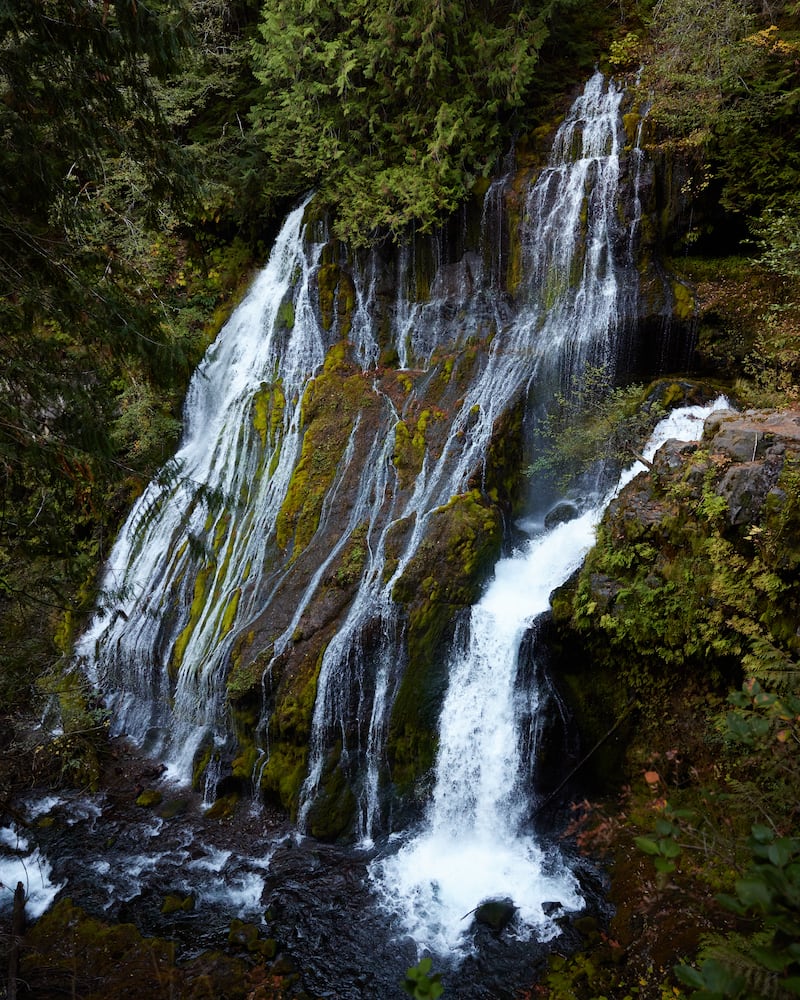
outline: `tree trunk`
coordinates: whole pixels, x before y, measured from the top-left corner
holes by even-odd
[[[19,955],[20,945],[24,928],[24,918],[25,890],[22,882],[18,882],[14,895],[8,963],[8,985],[7,992],[8,1000],[17,1000],[17,979],[19,963]]]

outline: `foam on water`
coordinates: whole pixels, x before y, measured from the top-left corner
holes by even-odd
[[[18,882],[22,883],[25,893],[25,911],[29,919],[38,919],[52,904],[58,892],[64,887],[64,883],[57,884],[52,881],[52,866],[36,847],[32,852],[15,854],[0,854],[0,911],[11,910],[15,890]],[[0,833],[0,843],[23,852],[28,851],[28,842],[23,838],[17,839],[16,831],[4,827]]]
[[[217,883],[204,886],[198,903],[221,903],[241,917],[263,912],[262,900],[265,884],[264,878],[256,872],[245,870],[229,876]]]
[[[451,664],[449,687],[441,714],[435,788],[424,829],[392,855],[374,862],[370,871],[385,905],[420,947],[440,954],[463,953],[471,947],[467,935],[472,911],[487,899],[511,897],[517,909],[514,932],[546,941],[558,934],[557,916],[582,908],[583,901],[576,878],[555,852],[546,853],[525,828],[526,791],[522,786],[522,764],[517,728],[517,677],[520,643],[535,619],[549,607],[549,595],[579,567],[594,539],[595,528],[609,502],[644,466],[638,462],[622,474],[615,488],[579,517],[533,538],[512,557],[501,561],[481,600],[472,608],[469,641]],[[702,421],[715,410],[729,407],[722,397],[711,406],[679,409],[659,423],[643,455],[649,460],[667,439],[694,440],[702,434]]]

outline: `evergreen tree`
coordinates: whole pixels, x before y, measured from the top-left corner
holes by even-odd
[[[557,0],[528,0],[494,3],[484,0],[393,0],[389,4],[365,0],[304,0],[266,0],[260,26],[262,40],[254,44],[254,68],[264,89],[252,117],[270,165],[265,184],[274,195],[296,193],[302,185],[317,184],[322,199],[335,208],[338,233],[353,242],[364,242],[387,230],[396,235],[413,222],[427,230],[457,206],[478,176],[488,174],[507,138],[513,112],[523,104],[533,83],[540,49],[548,34],[548,21]]]
[[[115,393],[104,366],[109,358],[125,354],[152,358],[162,339],[142,277],[127,266],[113,233],[134,233],[142,219],[155,223],[169,200],[186,189],[177,148],[172,143],[153,94],[152,79],[173,69],[185,38],[184,13],[174,0],[105,0],[0,0],[0,421],[0,602],[31,598],[43,606],[65,604],[53,562],[37,571],[36,559],[69,559],[91,533],[92,520],[97,518],[94,459],[108,452],[108,429]]]

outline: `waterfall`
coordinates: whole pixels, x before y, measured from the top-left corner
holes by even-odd
[[[491,316],[498,329],[485,363],[473,379],[451,423],[449,435],[437,460],[423,466],[408,502],[395,513],[392,524],[405,519],[414,521],[411,538],[387,582],[383,582],[386,530],[376,538],[374,566],[367,574],[347,617],[325,653],[319,677],[312,732],[309,772],[301,793],[298,824],[303,831],[319,788],[329,747],[339,734],[345,749],[357,751],[365,760],[361,779],[360,806],[362,838],[371,839],[383,742],[375,736],[382,731],[403,662],[396,646],[382,646],[377,655],[378,667],[366,665],[358,653],[358,638],[367,624],[379,617],[384,634],[395,635],[392,591],[425,534],[433,514],[453,496],[461,492],[485,455],[496,420],[516,394],[534,382],[561,384],[590,361],[610,365],[613,336],[633,304],[623,296],[637,287],[632,259],[617,260],[620,226],[618,204],[622,134],[619,113],[622,91],[604,83],[600,73],[593,77],[556,134],[550,163],[527,195],[522,238],[524,257],[520,309],[510,321],[503,317],[501,300],[478,266],[468,281],[466,267],[458,274],[458,301],[469,303],[473,317]],[[397,306],[399,353],[405,365],[409,354],[427,359],[444,339],[442,297],[436,293],[444,270],[439,265],[427,304]],[[365,745],[348,748],[346,716],[353,690],[374,684]],[[489,274],[498,275],[490,260]]]
[[[334,760],[353,792],[358,835],[367,842],[383,824],[380,784],[386,773],[386,733],[406,665],[406,625],[394,596],[436,520],[454,499],[480,493],[481,478],[498,420],[531,392],[540,400],[568,385],[590,363],[613,369],[617,336],[634,314],[638,284],[633,238],[620,213],[624,138],[620,117],[622,91],[595,73],[557,131],[548,165],[521,198],[519,252],[497,245],[497,218],[512,187],[501,177],[487,191],[479,245],[451,260],[443,234],[400,248],[388,279],[379,251],[333,261],[319,225],[303,227],[304,205],[287,216],[267,265],[203,359],[186,395],[184,436],[177,453],[139,498],[119,535],[103,577],[98,612],[77,645],[77,657],[112,709],[115,732],[124,732],[167,763],[169,776],[187,782],[234,747],[226,684],[233,663],[245,648],[263,684],[262,716],[255,724],[258,780],[271,761],[272,683],[287,663],[308,670],[314,693],[306,766],[295,802],[299,829],[313,830],[313,813]],[[315,455],[306,447],[317,388],[346,356],[364,404],[347,422],[325,492],[301,542],[280,524],[292,496],[312,487]],[[468,642],[475,644],[483,626],[488,645],[468,655],[492,688],[471,695],[474,714],[497,688],[496,740],[479,751],[496,760],[507,784],[493,816],[508,810],[516,792],[515,715],[504,689],[516,671],[515,650],[534,606],[501,636],[489,605],[476,614]],[[404,481],[397,462],[400,426],[421,418],[426,385],[443,371],[441,352],[465,353],[471,344],[474,361],[466,379],[446,385],[434,446],[423,437],[419,470]],[[355,581],[311,669],[291,659],[307,634],[319,634],[330,573],[355,546],[361,552]],[[337,296],[345,297],[343,282],[323,306],[323,275],[351,269],[352,298],[346,330],[337,328]],[[463,776],[476,824],[486,797],[474,770]],[[399,364],[389,375],[378,362],[387,347]],[[425,272],[425,294],[414,291],[414,275]],[[451,694],[474,683],[465,679],[449,685]],[[453,656],[452,677],[464,666]]]
[[[529,718],[539,696],[535,690],[518,697],[519,646],[536,617],[548,608],[549,594],[577,568],[590,544],[598,509],[592,508],[576,520],[529,541],[523,551],[498,563],[493,580],[471,612],[466,638],[453,644],[447,693],[441,711],[433,797],[423,830],[396,854],[373,865],[373,876],[389,909],[398,915],[407,932],[424,946],[444,954],[463,945],[464,917],[486,897],[512,896],[517,907],[520,927],[546,941],[559,932],[552,913],[579,908],[582,902],[575,879],[556,857],[548,857],[523,828],[528,792],[524,785],[522,718]],[[526,195],[522,266],[527,297],[506,335],[496,361],[505,367],[509,351],[525,357],[525,380],[540,399],[566,386],[589,364],[613,366],[615,336],[633,313],[637,285],[631,241],[624,234],[618,215],[622,134],[619,112],[622,93],[595,74],[557,132],[548,165]]]
[[[611,499],[645,466],[638,462],[623,472],[616,486],[579,517],[532,538],[509,558],[501,560],[481,600],[472,608],[466,643],[454,652],[440,723],[440,741],[432,799],[423,828],[395,853],[372,864],[372,877],[385,905],[421,947],[446,956],[468,948],[469,916],[486,899],[511,898],[516,908],[516,933],[546,941],[559,934],[558,917],[583,906],[576,878],[554,852],[546,853],[525,827],[529,791],[525,786],[521,722],[538,692],[520,692],[516,686],[521,640],[539,615],[549,609],[549,595],[579,567],[594,540],[594,531]],[[696,440],[701,436],[704,419],[714,410],[730,408],[727,399],[720,397],[711,407],[684,407],[660,421],[643,452],[648,460],[667,439]]]
[[[192,377],[184,408],[184,434],[179,450],[137,501],[118,537],[102,579],[100,608],[76,647],[76,655],[94,683],[107,693],[116,732],[125,732],[154,754],[163,753],[175,777],[188,777],[200,740],[211,732],[216,743],[225,742],[223,693],[225,660],[233,634],[233,621],[252,615],[258,591],[250,581],[264,561],[300,448],[298,401],[308,377],[323,363],[326,348],[309,303],[308,286],[315,253],[304,251],[299,227],[305,205],[288,215],[267,265]],[[290,330],[280,314],[294,311]],[[264,408],[259,427],[253,413],[260,404]]]

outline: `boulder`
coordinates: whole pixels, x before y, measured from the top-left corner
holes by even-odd
[[[510,897],[499,899],[492,899],[486,900],[477,907],[474,912],[474,918],[476,922],[484,925],[498,932],[504,929],[512,920],[516,912],[517,908]]]

